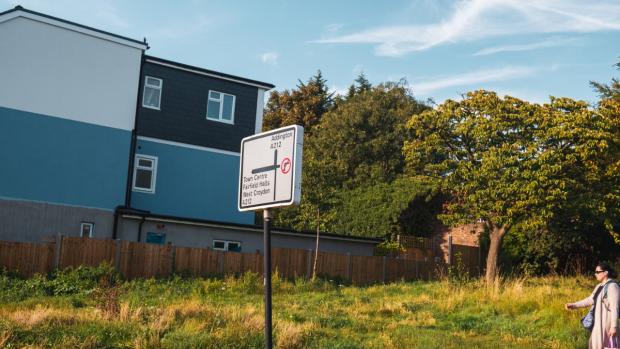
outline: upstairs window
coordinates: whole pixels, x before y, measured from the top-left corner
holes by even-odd
[[[144,84],[143,101],[142,106],[148,108],[160,110],[161,95],[163,80],[154,77],[146,76]]]
[[[150,156],[137,154],[135,160],[134,173],[134,177],[133,190],[148,193],[155,193],[155,189],[157,165],[157,157]]]
[[[233,124],[234,122],[235,96],[215,91],[209,91],[209,95],[207,107],[207,119],[212,120]]]

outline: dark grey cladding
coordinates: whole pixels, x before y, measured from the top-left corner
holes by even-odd
[[[145,61],[141,78],[144,82],[144,75],[162,79],[163,83],[160,110],[156,110],[142,107],[142,100],[143,88],[140,92],[139,108],[137,132],[139,136],[143,136],[236,152],[239,152],[241,139],[254,133],[255,127],[258,88],[250,85],[204,75]],[[208,95],[210,90],[236,95],[234,115],[234,125],[206,119]]]

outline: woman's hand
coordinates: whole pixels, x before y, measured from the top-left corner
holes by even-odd
[[[564,307],[565,307],[566,310],[574,309],[575,307],[573,303],[566,303]]]
[[[609,332],[609,336],[612,337],[616,336],[617,332],[617,328],[615,327],[611,327],[613,328],[610,328]]]

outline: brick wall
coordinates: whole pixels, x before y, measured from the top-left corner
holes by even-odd
[[[479,247],[479,238],[484,229],[482,224],[475,223],[451,228],[446,226],[440,226],[435,233],[433,237],[436,248],[436,255],[443,257],[444,262],[448,262],[448,242],[449,236],[452,236],[452,242],[453,244]]]

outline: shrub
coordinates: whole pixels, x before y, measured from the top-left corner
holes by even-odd
[[[390,241],[386,240],[386,241],[380,243],[376,246],[375,253],[376,256],[395,256],[400,253],[406,251],[403,245],[396,241]]]
[[[68,268],[64,270],[58,270],[53,272],[50,278],[45,285],[49,295],[70,295],[82,293],[89,293],[99,286],[104,278],[108,284],[117,284],[120,280],[120,274],[116,272],[113,266],[109,263],[105,262],[96,267],[88,266],[80,266],[76,268]]]
[[[439,265],[436,268],[435,273],[438,279],[441,280],[447,281],[454,284],[467,284],[473,280],[466,266],[463,262],[461,253],[458,252],[453,255],[454,263],[444,268],[443,266]]]
[[[104,312],[110,318],[119,314],[121,289],[118,283],[118,278],[116,278],[114,273],[104,275],[99,279],[99,283],[97,287],[91,294],[96,306]]]

